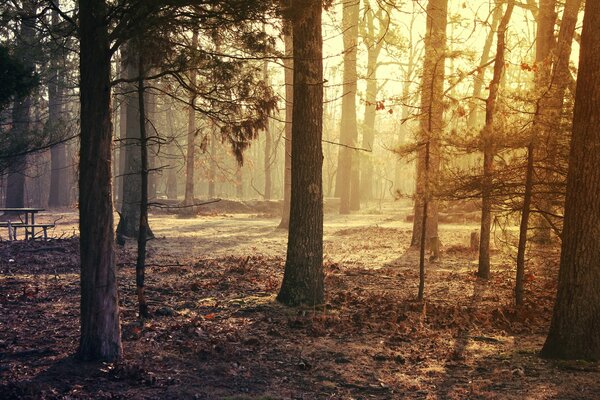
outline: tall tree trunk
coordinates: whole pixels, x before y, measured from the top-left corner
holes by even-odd
[[[272,139],[272,135],[270,127],[270,123],[267,123],[267,128],[265,131],[264,163],[264,200],[268,201],[271,199],[272,185],[271,177]],[[265,82],[268,82],[269,77],[268,74],[268,62],[265,60],[263,63],[263,78]]]
[[[144,82],[144,65],[141,51],[138,55],[138,68],[139,74],[137,82],[137,89],[139,110],[140,128],[140,151],[141,167],[140,171],[141,189],[140,214],[138,231],[139,233],[137,243],[138,247],[136,265],[136,285],[138,301],[139,318],[146,318],[149,316],[145,293],[145,269],[146,249],[148,234],[148,208],[149,164],[148,155],[147,122],[145,108],[146,101]]]
[[[285,99],[286,103],[285,110],[285,135],[284,188],[282,218],[278,228],[287,229],[289,226],[291,195],[291,180],[292,128],[293,106],[294,89],[293,84],[293,73],[294,69],[293,58],[293,40],[291,23],[286,20],[283,23],[284,27],[283,31],[285,46],[285,58],[283,62],[285,71],[284,73],[285,85]]]
[[[125,137],[121,139],[121,144],[124,148],[125,154],[125,168],[122,173],[123,187],[123,197],[120,218],[117,228],[117,240],[120,244],[124,243],[125,237],[137,238],[139,225],[141,193],[141,180],[140,137],[139,98],[134,84],[128,84],[126,88],[125,102],[126,112],[126,128]],[[140,74],[138,66],[138,55],[140,51],[137,47],[137,43],[132,39],[127,43],[126,48],[122,50],[122,55],[125,65],[127,79],[135,82]]]
[[[552,110],[549,120],[544,123],[544,131],[559,125],[565,92],[570,74],[568,67],[577,16],[582,0],[567,0],[560,29],[553,75],[550,88],[546,91],[546,95],[553,104],[549,104],[543,97],[539,99],[533,125],[539,128],[544,110]],[[515,298],[517,306],[523,304],[525,257],[530,212],[533,193],[534,162],[534,141],[533,138],[528,147],[528,157],[526,175],[524,204],[522,211],[517,258],[517,270],[515,288]],[[541,56],[548,57],[547,49],[540,49]],[[539,130],[534,128],[535,136],[539,135]],[[549,29],[549,22],[544,25]]]
[[[170,137],[168,146],[169,150],[168,152],[171,165],[168,166],[167,175],[166,190],[167,198],[171,200],[176,200],[178,196],[177,183],[177,170],[175,156],[177,149],[177,144],[175,132],[173,111],[171,106],[167,108],[166,115],[167,125]]]
[[[600,258],[600,231],[597,226],[600,219],[600,202],[591,200],[600,198],[600,152],[596,150],[600,144],[600,74],[600,43],[597,38],[600,34],[600,2],[587,0],[581,40],[581,46],[568,174],[558,292],[549,334],[542,351],[544,357],[554,358],[600,360]]]
[[[156,171],[157,147],[159,133],[156,128],[157,118],[157,96],[151,91],[144,91],[145,122],[144,127],[147,139],[146,141],[147,155],[148,185],[147,196],[149,200],[156,200],[157,192],[158,175],[159,171]]]
[[[194,193],[195,147],[195,138],[197,134],[196,121],[196,116],[194,106],[196,94],[192,93],[190,97],[190,105],[188,109],[188,126],[187,141],[186,164],[186,171],[185,190],[184,205],[188,206],[194,204]],[[192,49],[197,49],[198,45],[198,31],[194,30],[191,43]],[[196,71],[192,70],[189,77],[191,86],[195,88],[196,82]]]
[[[113,215],[111,189],[111,160],[112,136],[110,97],[110,43],[107,30],[107,9],[105,1],[91,0],[79,0],[81,134],[80,141],[79,195],[81,279],[81,331],[78,355],[83,360],[106,360],[110,361],[120,358],[122,354],[118,299],[114,253]]]
[[[62,136],[64,125],[62,121],[64,86],[65,88],[64,73],[60,64],[61,63],[63,54],[55,54],[50,61],[50,80],[48,84],[48,123],[50,127],[50,131],[55,133],[53,136],[58,138]],[[48,207],[64,207],[69,205],[68,199],[66,195],[69,191],[69,186],[67,180],[67,167],[66,143],[58,143],[51,147],[50,153],[51,157],[50,168],[50,190],[48,200]],[[56,28],[59,23],[59,19],[58,12],[52,11],[52,26]]]
[[[427,242],[438,241],[438,205],[432,194],[425,191],[426,186],[434,190],[438,178],[440,166],[440,146],[439,139],[443,130],[443,96],[446,43],[447,12],[448,0],[430,0],[427,6],[427,31],[425,39],[425,52],[421,90],[421,106],[419,148],[417,158],[417,173],[413,228],[411,246],[418,246],[422,235],[424,199],[429,196],[428,208],[429,214],[427,218],[426,232]],[[425,181],[425,143],[429,143],[429,164],[428,182]]]
[[[311,306],[322,304],[324,300],[323,243],[322,147],[323,83],[322,39],[321,22],[322,4],[321,0],[306,0],[300,6],[296,4],[293,11],[294,89],[292,160],[292,192],[287,254],[283,282],[277,300],[291,306],[304,304]]]
[[[546,111],[545,98],[547,95],[551,79],[552,65],[552,52],[555,47],[554,29],[557,17],[556,8],[557,0],[540,0],[539,5],[537,34],[536,37],[536,62],[537,70],[535,80],[536,92],[539,97],[537,101],[533,124],[534,140],[533,146],[534,154],[533,164],[534,164],[545,157],[543,153],[542,141],[539,132],[544,132],[543,128]],[[536,215],[533,219],[533,224],[535,228],[533,238],[534,242],[543,243],[549,242],[550,238],[550,227],[540,215]],[[536,183],[534,182],[534,195],[533,202],[538,203],[537,196],[535,196],[535,189]]]
[[[534,170],[533,160],[534,156],[533,149],[533,142],[530,143],[527,149],[527,161],[526,180],[523,206],[521,216],[518,247],[517,251],[516,268],[515,295],[516,305],[523,305],[524,278],[525,264],[525,258],[527,239],[529,216],[531,204],[533,187],[533,176]]]
[[[561,133],[560,126],[566,89],[570,79],[569,65],[573,40],[579,11],[583,0],[567,0],[565,4],[557,43],[548,61],[553,63],[549,78],[539,100],[539,108],[534,123],[538,129],[536,129],[536,135],[538,139],[538,150],[540,162],[544,167],[539,170],[540,181],[552,187],[552,184],[564,178],[550,171],[556,170],[554,164],[558,158],[558,150]],[[538,215],[536,219],[537,228],[533,240],[538,243],[547,244],[551,242],[551,227],[546,218]],[[545,194],[540,194],[536,202],[537,207],[541,212],[556,213],[552,206],[549,196]],[[541,189],[542,193],[552,191]]]
[[[482,138],[484,158],[483,165],[482,194],[482,207],[480,237],[479,255],[478,276],[484,279],[488,279],[490,274],[490,243],[493,199],[492,195],[493,189],[493,177],[494,167],[493,163],[496,151],[494,133],[495,128],[496,106],[499,88],[504,70],[505,61],[506,33],[507,29],[514,7],[514,1],[509,0],[508,5],[498,29],[497,36],[497,45],[496,54],[494,62],[494,69],[493,78],[489,86],[489,93],[486,103],[486,121],[485,126],[482,131]]]
[[[472,98],[469,103],[469,108],[468,127],[475,129],[479,129],[481,126],[480,119],[480,110],[477,106],[477,103],[481,97],[484,85],[485,76],[487,69],[487,65],[489,61],[491,48],[493,43],[494,36],[497,35],[497,28],[502,16],[501,2],[497,1],[493,4],[494,9],[492,16],[492,21],[490,26],[490,30],[486,38],[482,52],[478,70],[475,76]]]
[[[24,67],[28,70],[35,70],[34,54],[35,42],[35,21],[36,7],[32,2],[26,1],[23,5],[23,15],[15,51],[15,56],[21,59]],[[27,164],[27,156],[22,155],[13,158],[8,167],[6,198],[5,207],[25,207],[25,179]],[[14,101],[12,113],[12,127],[10,134],[15,141],[23,140],[27,135],[31,128],[32,94],[20,99]]]
[[[390,11],[389,6],[385,8],[379,7],[376,13],[372,10],[366,10],[364,19],[366,20],[363,33],[363,40],[367,47],[367,62],[366,91],[364,115],[362,148],[373,150],[375,132],[376,106],[378,88],[377,81],[378,58],[384,43],[383,38],[378,37],[380,32],[376,31],[374,21],[376,17],[383,29],[387,29]],[[361,187],[360,194],[362,199],[370,201],[373,197],[373,154],[371,153],[362,159],[361,164],[361,176],[360,181]]]
[[[209,169],[208,196],[210,199],[214,199],[216,193],[215,189],[216,181],[216,168],[217,164],[216,155],[216,136],[215,129],[214,125],[212,134],[210,138],[210,160]]]
[[[353,147],[357,145],[358,133],[356,119],[357,65],[357,48],[359,13],[359,2],[355,1],[343,2],[343,40],[344,44],[343,69],[343,86],[342,109],[340,136],[340,144]],[[358,159],[351,148],[340,146],[339,151],[336,185],[339,185],[340,205],[339,213],[348,214],[351,209],[356,209],[355,199],[358,198],[358,190],[354,176],[358,165]]]
[[[124,187],[124,180],[125,182],[124,174],[126,173],[128,145],[127,138],[127,103],[129,99],[126,96],[119,105],[119,141],[118,176],[116,182],[118,203],[116,207],[120,210],[123,210]],[[120,69],[119,74],[121,78],[127,78],[127,67],[126,58],[127,56],[122,49],[119,66]]]

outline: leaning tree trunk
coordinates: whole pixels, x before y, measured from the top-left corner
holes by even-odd
[[[120,358],[122,353],[114,246],[112,197],[111,192],[111,159],[112,137],[110,94],[110,42],[107,30],[107,8],[104,1],[92,0],[79,0],[81,133],[80,140],[79,195],[81,282],[81,331],[78,355],[83,360],[114,360]]]
[[[443,98],[446,43],[447,10],[448,0],[430,0],[427,6],[427,31],[425,39],[425,53],[421,91],[421,106],[419,146],[417,158],[417,173],[413,228],[411,246],[420,246],[423,226],[423,210],[425,197],[430,197],[428,204],[428,213],[426,229],[426,236],[429,242],[438,240],[438,207],[437,202],[430,193],[426,193],[425,187],[429,187],[429,191],[435,190],[435,184],[438,178],[440,165],[440,139],[443,129]],[[426,183],[425,179],[425,150],[427,142],[429,150],[429,170]]]
[[[499,88],[504,70],[506,45],[506,32],[514,7],[514,1],[509,1],[506,11],[499,26],[497,34],[497,43],[496,54],[494,62],[494,69],[493,78],[489,86],[489,93],[486,103],[486,122],[482,132],[483,151],[484,155],[483,166],[482,195],[482,206],[480,236],[479,255],[478,276],[484,279],[488,279],[490,275],[490,253],[489,255],[491,230],[492,212],[493,173],[494,167],[493,162],[496,151],[494,133],[495,127],[496,107]]]
[[[587,0],[583,25],[570,154],[558,289],[557,297],[549,334],[542,351],[543,357],[570,359],[600,360],[600,230],[597,225],[600,217],[600,171],[600,131],[598,127],[600,121],[600,43],[597,39],[600,34],[600,2]]]
[[[292,127],[294,87],[293,86],[293,72],[294,68],[293,59],[293,41],[290,21],[283,21],[284,28],[283,31],[285,46],[285,57],[283,63],[285,71],[284,73],[285,85],[285,99],[286,103],[285,110],[285,139],[284,184],[283,203],[282,218],[278,228],[287,229],[289,226],[290,208],[291,200],[291,181]]]
[[[340,206],[339,214],[349,214],[351,209],[356,209],[356,199],[359,199],[357,183],[355,177],[358,160],[351,147],[356,146],[358,136],[356,110],[357,76],[357,48],[359,13],[359,3],[354,1],[343,3],[343,38],[344,46],[342,112],[341,118],[340,141],[342,145],[339,149],[338,162],[338,169],[335,186],[339,186]]]
[[[321,22],[322,0],[307,0],[293,10],[294,82],[294,93],[292,159],[292,194],[287,253],[283,283],[277,298],[282,303],[293,306],[303,304],[311,306],[322,304],[324,300],[323,243],[322,145],[323,81],[322,40]]]

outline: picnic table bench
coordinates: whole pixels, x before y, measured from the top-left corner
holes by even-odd
[[[19,228],[23,228],[25,232],[25,240],[31,239],[34,240],[36,236],[36,228],[42,230],[44,240],[48,240],[47,229],[55,226],[55,223],[35,223],[35,214],[45,209],[40,208],[18,208],[10,207],[8,208],[0,208],[0,211],[4,212],[4,216],[14,216],[19,219],[16,221],[9,220],[0,222],[0,227],[4,227],[8,228],[8,232],[9,240],[17,240],[17,232]],[[23,221],[22,215],[24,215],[24,219]]]

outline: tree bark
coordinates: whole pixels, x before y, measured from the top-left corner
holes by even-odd
[[[322,38],[321,23],[322,4],[320,0],[307,0],[293,8],[294,90],[292,161],[292,191],[287,253],[283,283],[277,299],[284,304],[293,306],[300,305],[316,306],[324,302],[323,245],[322,145],[323,83]]]
[[[430,0],[427,6],[427,28],[425,40],[425,52],[421,90],[421,106],[419,146],[417,158],[417,173],[413,228],[411,246],[420,246],[424,219],[423,215],[424,201],[425,197],[430,197],[428,204],[429,217],[427,217],[426,236],[430,240],[438,237],[438,207],[437,202],[430,193],[426,193],[425,187],[429,187],[429,192],[435,189],[440,167],[440,146],[439,139],[443,130],[443,96],[446,43],[447,12],[448,0]],[[429,142],[429,169],[427,183],[425,179],[425,146]]]
[[[140,72],[137,82],[137,86],[140,126],[140,152],[141,168],[140,172],[141,188],[140,214],[138,231],[139,233],[137,242],[138,246],[136,265],[136,286],[138,301],[139,318],[147,318],[149,315],[145,294],[145,269],[146,249],[148,233],[148,205],[149,169],[147,132],[146,128],[147,124],[145,104],[144,67],[143,56],[140,52],[138,55],[138,71]]]
[[[112,137],[110,94],[110,43],[107,30],[107,9],[105,1],[91,0],[79,0],[81,126],[79,184],[81,283],[81,331],[78,354],[82,360],[103,360],[112,361],[121,357],[122,353],[114,249],[113,216],[111,188],[111,159]]]
[[[600,219],[600,202],[596,201],[600,195],[600,111],[600,43],[597,39],[600,34],[600,2],[587,0],[583,25],[570,154],[559,279],[557,297],[549,334],[542,351],[542,356],[552,358],[600,360],[600,276],[600,231],[597,224]]]
[[[340,137],[340,144],[348,146],[357,146],[358,132],[356,120],[357,64],[357,48],[359,13],[359,2],[355,1],[343,2],[343,40],[344,44],[343,69],[343,89]],[[340,205],[339,214],[349,214],[352,209],[356,209],[356,200],[359,196],[355,175],[359,160],[352,148],[340,146],[338,156],[338,170],[335,184],[339,186]]]

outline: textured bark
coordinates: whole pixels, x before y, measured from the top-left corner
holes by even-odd
[[[294,8],[293,27],[294,67],[294,93],[292,159],[292,194],[287,253],[283,283],[277,298],[282,303],[293,306],[302,304],[312,306],[322,304],[324,300],[323,247],[323,212],[322,171],[323,155],[322,151],[323,75],[321,19],[322,5],[321,0],[307,0]]]
[[[514,1],[509,1],[506,10],[498,28],[496,55],[494,61],[494,71],[492,80],[489,86],[489,93],[486,103],[486,122],[482,132],[483,151],[484,155],[483,168],[482,193],[482,207],[480,237],[479,253],[478,276],[484,279],[488,279],[490,274],[490,255],[489,251],[491,234],[493,178],[494,167],[493,163],[496,152],[494,135],[496,111],[496,106],[500,84],[504,70],[506,46],[506,32],[514,7]]]
[[[285,71],[285,99],[286,103],[285,112],[285,133],[284,192],[282,218],[278,228],[287,229],[289,226],[289,221],[291,198],[291,165],[292,143],[292,133],[293,101],[294,94],[293,83],[293,72],[294,68],[293,59],[293,40],[292,36],[291,25],[289,21],[284,21],[284,30],[283,30],[285,46],[285,58],[283,63]]]
[[[117,360],[122,354],[114,249],[112,198],[111,193],[111,155],[112,137],[110,97],[110,43],[105,22],[107,18],[107,8],[104,1],[92,0],[79,0],[81,125],[79,183],[81,282],[81,331],[78,355],[83,360]]]
[[[414,218],[411,245],[418,246],[421,240],[423,225],[423,212],[425,197],[430,197],[438,178],[440,166],[440,146],[439,139],[443,130],[443,96],[446,41],[447,12],[448,0],[430,0],[427,6],[427,29],[425,39],[425,52],[421,90],[421,104],[419,148],[417,159],[417,168],[416,191],[414,210]],[[437,201],[431,197],[428,206],[427,228],[425,236],[429,239],[438,237],[438,208]],[[429,143],[429,167],[425,165],[425,143]],[[425,171],[428,167],[429,171],[425,180]]]
[[[340,137],[340,143],[347,146],[356,146],[358,135],[356,109],[357,75],[357,48],[359,13],[359,2],[355,1],[343,2],[343,40],[344,44],[343,69],[343,89]],[[340,146],[338,156],[338,167],[335,185],[339,187],[340,206],[339,213],[348,214],[351,209],[356,209],[356,199],[359,198],[357,183],[355,177],[358,165],[358,158],[352,148]]]
[[[542,352],[543,357],[555,358],[600,360],[600,231],[597,224],[600,218],[600,171],[600,95],[600,43],[597,38],[600,34],[600,2],[587,0],[581,40],[581,46],[568,174],[562,246],[557,297],[549,334]]]

